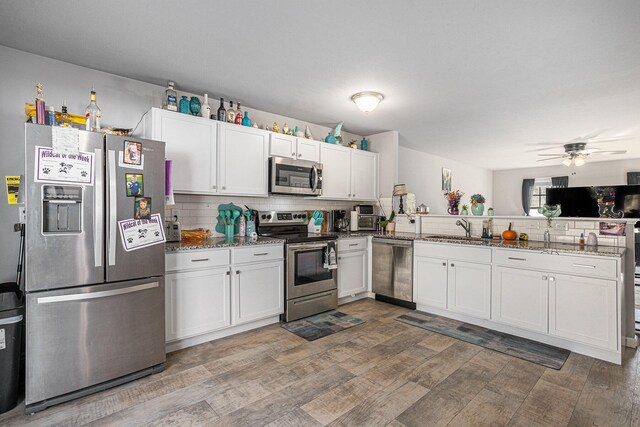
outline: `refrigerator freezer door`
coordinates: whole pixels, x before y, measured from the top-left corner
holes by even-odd
[[[165,362],[164,307],[164,278],[155,278],[135,281],[27,294],[26,385],[26,406],[124,376]]]
[[[92,185],[71,181],[61,182],[45,181],[50,173],[61,175],[65,163],[72,163],[63,158],[49,157],[46,165],[40,164],[36,157],[37,147],[52,147],[52,127],[25,123],[25,188],[27,221],[26,226],[26,288],[27,292],[99,283],[105,281],[104,258],[104,187],[103,172],[104,138],[103,134],[79,131],[79,152],[92,154]],[[43,182],[35,181],[39,171]]]
[[[133,219],[136,213],[136,201],[143,197],[150,201],[150,214],[160,214],[162,219],[160,226],[164,226],[165,146],[164,142],[108,135],[106,141],[106,185],[107,203],[106,214],[107,230],[106,249],[107,281],[111,282],[164,275],[164,243],[126,252],[124,248],[118,227],[118,221]],[[131,155],[131,147],[136,147],[133,151],[140,150],[138,154]],[[131,184],[134,178],[136,184]]]

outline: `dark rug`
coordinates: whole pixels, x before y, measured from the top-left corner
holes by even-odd
[[[313,341],[318,339],[364,323],[365,321],[335,310],[333,310],[291,322],[282,324],[283,328],[309,341]]]
[[[414,311],[395,318],[402,322],[486,348],[557,370],[561,369],[569,355],[570,351],[546,344],[455,320],[419,311]]]

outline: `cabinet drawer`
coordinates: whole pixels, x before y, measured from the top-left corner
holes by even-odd
[[[414,252],[415,256],[421,256],[433,258],[442,258],[452,260],[466,261],[476,263],[491,263],[492,258],[491,249],[483,247],[477,247],[469,245],[457,244],[445,244],[421,242],[417,241],[414,244]]]
[[[365,250],[367,247],[367,240],[366,236],[361,238],[346,238],[338,240],[338,251],[340,252],[358,250]]]
[[[284,258],[284,249],[283,245],[271,246],[259,245],[250,247],[234,249],[233,252],[233,264],[250,263],[273,260],[279,260]]]
[[[210,249],[212,250],[194,251],[165,254],[165,271],[177,271],[215,267],[227,266],[230,262],[230,249]]]
[[[497,265],[502,265],[553,272],[559,272],[594,277],[616,278],[617,274],[617,261],[613,259],[596,258],[584,256],[543,254],[532,251],[516,251],[505,249],[494,249],[494,259]]]

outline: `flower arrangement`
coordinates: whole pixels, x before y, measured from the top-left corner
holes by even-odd
[[[446,200],[447,198],[449,204],[448,213],[452,215],[458,215],[459,211],[458,210],[458,206],[462,197],[465,194],[459,190],[447,192],[443,193]]]
[[[479,204],[484,204],[486,201],[485,197],[480,194],[473,194],[470,199],[472,206],[476,206]]]

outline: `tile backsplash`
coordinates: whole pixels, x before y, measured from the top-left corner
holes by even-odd
[[[595,233],[598,239],[598,244],[605,246],[617,246],[624,247],[626,243],[626,236],[600,236],[599,231],[599,221],[585,221],[566,219],[553,219],[549,228],[546,218],[538,218],[517,219],[493,217],[493,234],[500,233],[509,227],[509,223],[512,223],[512,229],[518,233],[526,233],[531,241],[544,241],[544,231],[549,229],[552,242],[579,244],[580,233],[584,233],[585,242],[590,232]],[[456,235],[464,236],[465,232],[462,227],[456,225],[456,220],[463,218],[471,223],[472,237],[481,237],[482,231],[482,222],[491,218],[487,216],[480,217],[466,216],[453,217],[421,216],[421,233]]]
[[[309,199],[293,196],[271,196],[266,198],[256,197],[205,196],[181,194],[175,194],[176,205],[165,207],[165,218],[170,219],[173,215],[177,215],[182,228],[187,229],[201,228],[210,229],[215,234],[214,230],[218,213],[218,205],[232,203],[245,209],[245,205],[258,211],[277,210],[310,210],[314,209],[323,210],[343,209],[350,211],[357,202],[353,201],[334,201]]]

